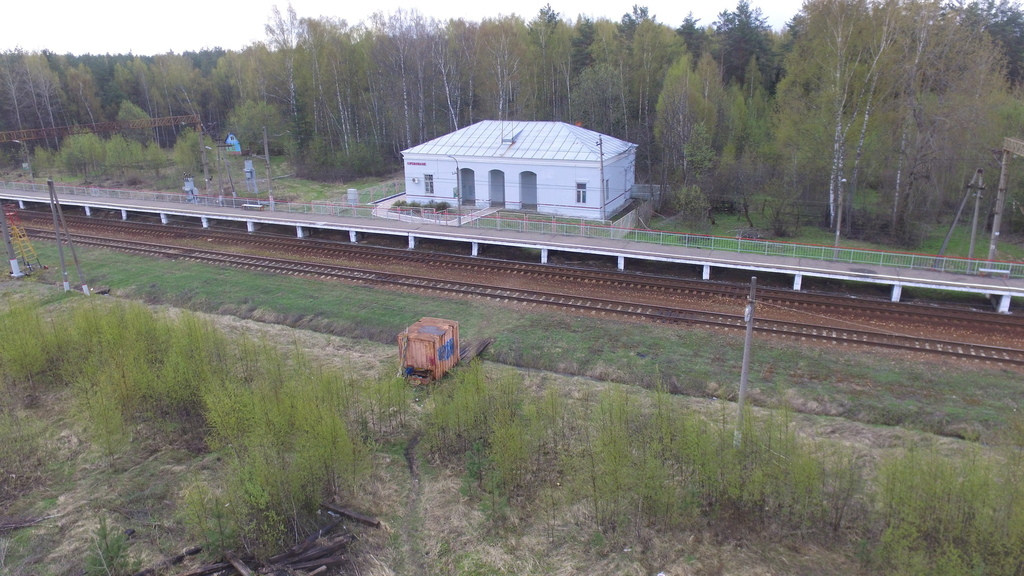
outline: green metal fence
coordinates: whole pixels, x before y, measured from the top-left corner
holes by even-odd
[[[562,218],[538,216],[477,215],[472,211],[463,209],[461,226],[502,231],[538,233],[588,238],[621,239],[642,243],[735,253],[764,255],[846,263],[861,265],[930,270],[967,275],[985,275],[1012,278],[1024,278],[1024,263],[975,259],[815,245],[637,229],[623,229],[604,224],[593,224],[582,218],[577,222]],[[455,226],[459,217],[452,211],[438,212],[425,208],[386,208],[381,206],[332,203],[276,202],[272,200],[215,196],[191,196],[184,194],[69,186],[56,186],[58,195],[152,201],[176,204],[243,208],[257,203],[269,211],[367,219],[382,219],[416,223]],[[45,184],[18,182],[2,182],[0,189],[48,192]]]

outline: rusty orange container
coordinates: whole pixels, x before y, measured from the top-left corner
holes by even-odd
[[[426,382],[439,379],[449,370],[457,364],[460,358],[459,325],[457,321],[424,317],[398,335],[400,366],[402,374],[411,380]]]

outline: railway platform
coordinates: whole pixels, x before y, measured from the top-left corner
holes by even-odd
[[[837,248],[835,260],[828,258],[831,247],[819,247],[819,257],[812,258],[701,247],[642,241],[635,236],[602,237],[572,233],[581,227],[546,223],[516,230],[504,229],[500,220],[487,213],[468,211],[456,220],[434,216],[391,219],[377,206],[336,206],[320,209],[316,204],[303,204],[301,212],[290,204],[227,198],[203,197],[201,203],[182,202],[183,195],[125,192],[128,198],[86,193],[58,194],[61,206],[81,208],[88,217],[98,210],[119,212],[123,221],[140,214],[158,215],[161,222],[189,220],[205,228],[217,221],[243,222],[250,233],[262,226],[281,226],[293,228],[297,238],[304,238],[316,230],[346,231],[352,243],[370,234],[405,237],[409,249],[415,249],[419,240],[432,239],[470,244],[474,257],[485,245],[508,246],[537,250],[541,262],[546,264],[552,251],[603,256],[615,259],[618,269],[625,270],[630,261],[656,261],[698,266],[705,280],[712,279],[716,268],[785,275],[792,278],[792,289],[800,290],[805,277],[880,284],[889,287],[891,301],[900,301],[904,286],[986,295],[999,313],[1010,313],[1012,298],[1024,298],[1024,279],[1015,274],[1017,264],[980,261],[968,273],[945,270],[945,258],[914,254],[914,266],[885,265],[879,262],[845,261]],[[0,188],[0,201],[17,202],[20,207],[50,203],[47,190],[36,185],[28,189]]]

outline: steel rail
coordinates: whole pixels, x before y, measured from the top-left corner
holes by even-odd
[[[404,288],[537,305],[552,306],[601,315],[605,314],[633,318],[643,318],[654,322],[691,324],[730,329],[743,329],[743,317],[738,315],[662,306],[632,301],[589,297],[562,293],[519,289],[476,283],[420,277],[389,272],[280,258],[258,256],[118,239],[106,239],[81,236],[75,239],[76,243],[167,258],[176,258],[252,270],[269,271],[282,274],[365,283],[384,284]],[[1024,350],[861,330],[822,327],[818,325],[772,320],[757,320],[756,332],[801,340],[877,347],[942,355],[948,357],[994,362],[1024,367]]]
[[[386,259],[408,263],[423,263],[435,268],[442,266],[464,269],[520,274],[550,280],[568,281],[680,296],[702,296],[741,299],[745,297],[746,287],[716,282],[692,280],[662,275],[515,261],[346,243],[263,234],[240,234],[236,232],[173,226],[135,223],[80,217],[75,220],[76,225],[97,229],[111,228],[167,237],[187,236],[270,250],[285,250],[290,253],[304,252],[317,257],[332,259],[355,256],[379,261]],[[983,327],[987,330],[1019,332],[1024,340],[1024,315],[1010,314],[929,304],[893,303],[887,299],[840,296],[761,286],[758,291],[760,301],[797,311],[821,314],[852,314],[863,320],[869,318],[895,319],[971,328]]]

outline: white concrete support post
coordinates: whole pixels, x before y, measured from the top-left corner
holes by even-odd
[[[541,263],[543,264],[547,264],[548,262],[548,252],[549,252],[547,248],[542,248],[541,251]]]
[[[20,269],[20,264],[11,239],[10,230],[8,226],[6,217],[4,213],[0,211],[0,232],[4,241],[7,254],[9,258],[9,262],[12,278],[20,278],[25,275]]]
[[[16,278],[20,278],[26,276],[20,269],[20,264],[19,259],[15,258],[8,261],[11,269],[11,277]]]
[[[892,302],[899,302],[901,297],[902,289],[902,284],[894,284],[893,287],[891,299]]]
[[[1008,314],[1011,300],[1010,294],[1001,294],[999,302],[997,309],[997,313]]]
[[[250,233],[254,233],[256,229],[256,225],[254,221],[248,220],[246,221],[247,231]]]
[[[472,256],[477,257],[479,254],[479,243],[477,242],[473,242],[471,243],[472,247]]]
[[[91,217],[91,207],[87,205],[85,206],[84,207],[85,214],[87,217]]]
[[[209,218],[205,216],[201,216],[201,220],[202,228],[206,229],[210,227],[209,220]]]
[[[296,232],[297,238],[301,239],[306,237],[307,235],[305,231],[302,226],[297,225],[296,228]]]
[[[128,221],[128,211],[124,209],[122,209],[121,212],[122,220],[126,221],[127,219]]]
[[[166,213],[160,213],[160,216],[161,224],[166,225],[167,225],[169,221],[168,217]]]
[[[408,247],[408,249],[412,250],[415,249],[415,243],[416,239],[414,235],[413,234],[409,234]]]
[[[710,278],[711,267],[708,263],[703,266],[703,272],[702,276],[703,280],[709,280]]]
[[[350,242],[353,243],[357,243],[358,241],[357,232],[353,230],[350,230],[349,233]]]
[[[617,259],[617,269],[620,271],[624,271],[625,267],[625,257],[623,256],[618,256]]]
[[[794,274],[793,291],[800,291],[802,284],[802,274]]]
[[[25,204],[23,200],[18,200],[18,203],[19,209],[24,210],[25,208]]]

